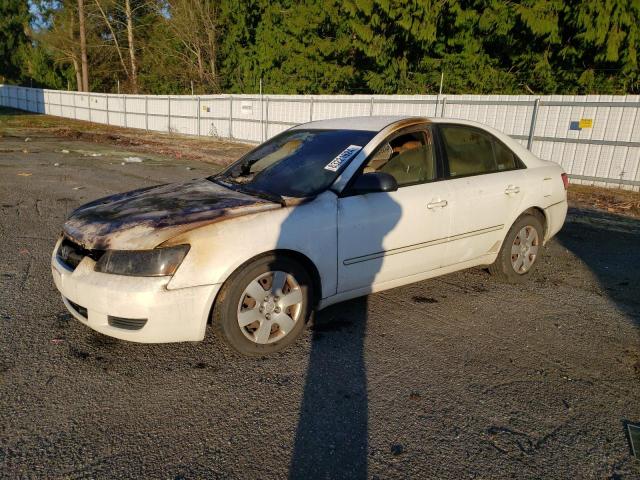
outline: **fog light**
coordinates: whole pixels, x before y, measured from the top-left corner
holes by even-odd
[[[108,315],[108,324],[113,327],[128,330],[138,330],[142,329],[147,322],[147,319],[135,319],[120,317],[112,316]]]
[[[71,301],[71,300],[67,299],[67,301],[72,308],[77,313],[85,319],[89,318],[88,317],[88,312],[86,308]]]

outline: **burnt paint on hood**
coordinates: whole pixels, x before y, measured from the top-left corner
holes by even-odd
[[[86,204],[73,211],[63,226],[64,234],[87,249],[117,249],[132,250],[153,248],[177,234],[208,223],[222,219],[280,207],[278,203],[256,197],[229,189],[206,179],[201,179],[183,183],[161,185],[110,196]]]

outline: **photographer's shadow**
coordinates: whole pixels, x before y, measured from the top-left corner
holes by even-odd
[[[333,305],[317,313],[312,326],[312,342],[289,473],[291,479],[305,479],[366,478],[368,454],[368,400],[365,355],[365,345],[368,315],[368,297],[360,297],[355,299]],[[355,235],[366,241],[367,254],[375,254],[352,267],[338,268],[339,276],[341,271],[357,281],[352,283],[352,288],[361,288],[363,292],[370,292],[384,261],[384,238],[400,220],[402,210],[391,194],[383,192],[364,194],[358,200],[362,209],[376,211],[377,215],[369,215],[370,226],[365,220],[357,226]],[[295,226],[295,210],[283,224],[282,233],[286,232],[287,224]],[[349,272],[350,268],[356,269],[355,277]]]
[[[312,344],[301,405],[289,478],[365,478],[367,470],[368,442],[368,406],[366,368],[364,357],[364,345],[367,317],[367,296],[329,307],[316,315],[312,329]]]

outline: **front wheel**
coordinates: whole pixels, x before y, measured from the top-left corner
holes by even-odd
[[[533,215],[527,214],[522,216],[513,224],[506,236],[496,261],[488,267],[491,274],[509,282],[518,283],[523,282],[534,268],[542,252],[543,246],[544,231],[543,226],[539,219]]]
[[[311,308],[312,289],[311,278],[305,269],[297,262],[289,257],[274,255],[270,255],[257,259],[242,267],[232,275],[222,288],[215,305],[213,315],[213,327],[217,335],[241,354],[252,356],[260,356],[281,350],[293,343],[302,333]]]

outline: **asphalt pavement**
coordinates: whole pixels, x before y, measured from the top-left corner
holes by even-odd
[[[640,478],[640,460],[633,459],[625,432],[626,422],[640,423],[640,221],[601,212],[573,209],[561,234],[549,244],[537,271],[525,285],[515,286],[498,282],[481,269],[473,269],[339,304],[321,312],[296,345],[281,353],[262,359],[242,358],[209,334],[204,342],[154,345],[128,343],[96,334],[69,316],[51,280],[50,255],[66,215],[76,206],[102,196],[154,184],[185,180],[210,174],[216,167],[198,162],[143,155],[70,139],[3,137],[0,145],[0,478],[152,478],[175,479],[216,478]]]

